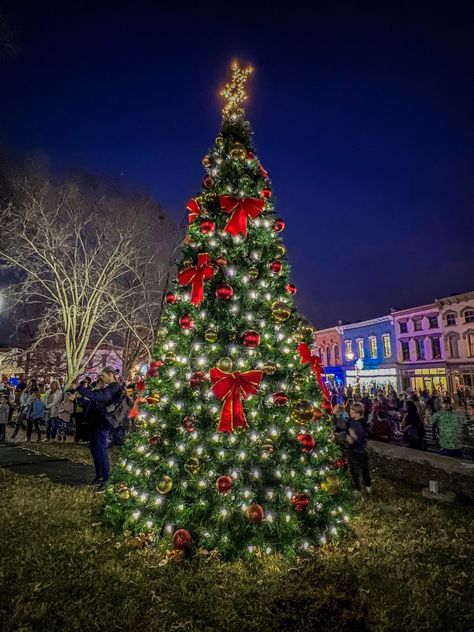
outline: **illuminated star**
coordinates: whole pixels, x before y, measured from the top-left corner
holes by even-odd
[[[241,66],[237,60],[233,60],[231,64],[231,79],[219,93],[226,99],[226,103],[223,108],[222,112],[225,117],[236,118],[243,115],[243,108],[240,106],[249,98],[246,89],[246,83],[250,75],[254,70],[252,66]]]

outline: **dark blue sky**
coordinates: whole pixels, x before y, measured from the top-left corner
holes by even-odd
[[[96,173],[122,174],[126,182],[148,190],[172,213],[180,214],[187,199],[197,191],[202,177],[201,159],[214,138],[220,124],[218,89],[226,79],[229,60],[234,56],[256,65],[247,112],[254,130],[256,148],[271,177],[280,215],[288,221],[285,235],[301,310],[320,328],[341,319],[354,320],[385,314],[391,306],[405,307],[430,301],[435,297],[474,288],[474,223],[472,175],[474,168],[473,100],[474,10],[473,2],[315,2],[311,9],[292,2],[275,11],[273,3],[201,3],[198,9],[188,9],[184,3],[137,2],[11,3],[5,11],[6,21],[15,32],[15,54],[1,57],[0,141],[15,151],[43,150],[55,169],[83,168]]]

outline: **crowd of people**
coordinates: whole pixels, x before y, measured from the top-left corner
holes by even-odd
[[[361,492],[361,481],[369,493],[371,484],[366,447],[367,439],[402,444],[417,450],[430,449],[447,456],[474,458],[474,400],[466,396],[463,402],[465,408],[455,409],[451,398],[434,391],[430,393],[413,391],[399,395],[392,389],[380,389],[370,394],[361,394],[358,389],[334,387],[329,388],[334,438],[341,448],[342,458],[347,460],[356,492]],[[94,382],[88,377],[73,381],[66,389],[62,379],[52,380],[46,388],[32,378],[26,383],[21,382],[15,387],[7,383],[0,384],[0,443],[5,441],[7,424],[14,426],[10,439],[15,441],[23,429],[27,442],[31,442],[34,431],[37,441],[64,442],[71,435],[75,443],[84,442],[89,444],[96,471],[94,482],[100,492],[109,476],[108,445],[121,445],[128,430],[135,430],[134,418],[129,419],[132,403],[124,383],[120,381],[114,368],[106,366]]]
[[[0,442],[6,442],[6,431],[8,423],[15,424],[10,438],[13,442],[19,440],[19,433],[24,431],[27,442],[31,442],[34,431],[37,442],[65,442],[70,434],[76,443],[84,442],[89,444],[97,475],[92,483],[97,485],[97,490],[102,492],[110,472],[108,453],[109,445],[122,445],[127,428],[128,414],[132,406],[125,384],[120,381],[114,367],[105,367],[96,381],[92,382],[91,378],[73,381],[69,387],[65,389],[63,380],[52,380],[48,386],[40,385],[36,379],[31,379],[26,383],[20,382],[16,387],[4,382],[0,387]]]
[[[469,451],[471,447],[474,453],[474,399],[464,398],[464,407],[456,409],[453,400],[447,395],[442,395],[435,390],[430,393],[426,391],[411,391],[399,395],[392,389],[380,389],[372,394],[363,394],[351,387],[345,389],[332,387],[330,393],[335,429],[350,418],[350,410],[353,403],[362,404],[365,431],[368,437],[378,441],[400,443],[415,449],[437,449],[442,455],[463,457],[463,450]]]

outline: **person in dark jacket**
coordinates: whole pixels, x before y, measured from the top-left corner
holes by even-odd
[[[410,448],[418,449],[421,450],[423,446],[423,441],[425,434],[424,426],[419,414],[418,409],[415,402],[408,400],[406,403],[406,413],[402,422],[402,427],[404,434],[404,439]]]
[[[111,427],[110,422],[110,413],[107,409],[112,405],[118,404],[124,393],[121,384],[117,381],[116,372],[113,367],[105,367],[101,373],[102,388],[94,390],[81,386],[77,387],[77,392],[81,397],[90,401],[90,407],[88,417],[90,428],[90,448],[96,471],[96,477],[93,482],[99,485],[97,491],[102,492],[109,477],[110,469],[108,453],[108,438]]]
[[[369,470],[368,457],[366,450],[366,439],[367,433],[364,418],[365,409],[363,403],[353,403],[350,408],[349,412],[350,416],[346,438],[346,442],[348,446],[348,454],[349,468],[356,492],[356,494],[360,494],[361,489],[360,482],[360,474],[362,475],[362,479],[367,492],[371,493],[371,479]]]

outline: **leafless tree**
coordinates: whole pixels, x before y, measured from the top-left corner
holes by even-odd
[[[86,359],[107,341],[114,338],[125,343],[128,366],[140,354],[147,358],[147,350],[152,344],[160,314],[160,308],[177,232],[174,224],[153,201],[144,196],[120,195],[100,187],[84,186],[84,182],[72,181],[57,183],[40,173],[31,172],[13,178],[8,202],[2,213],[2,238],[0,242],[0,266],[7,273],[8,285],[3,291],[10,307],[27,304],[30,316],[17,324],[34,328],[34,347],[57,345],[64,349],[66,358],[66,384],[80,373]]]

